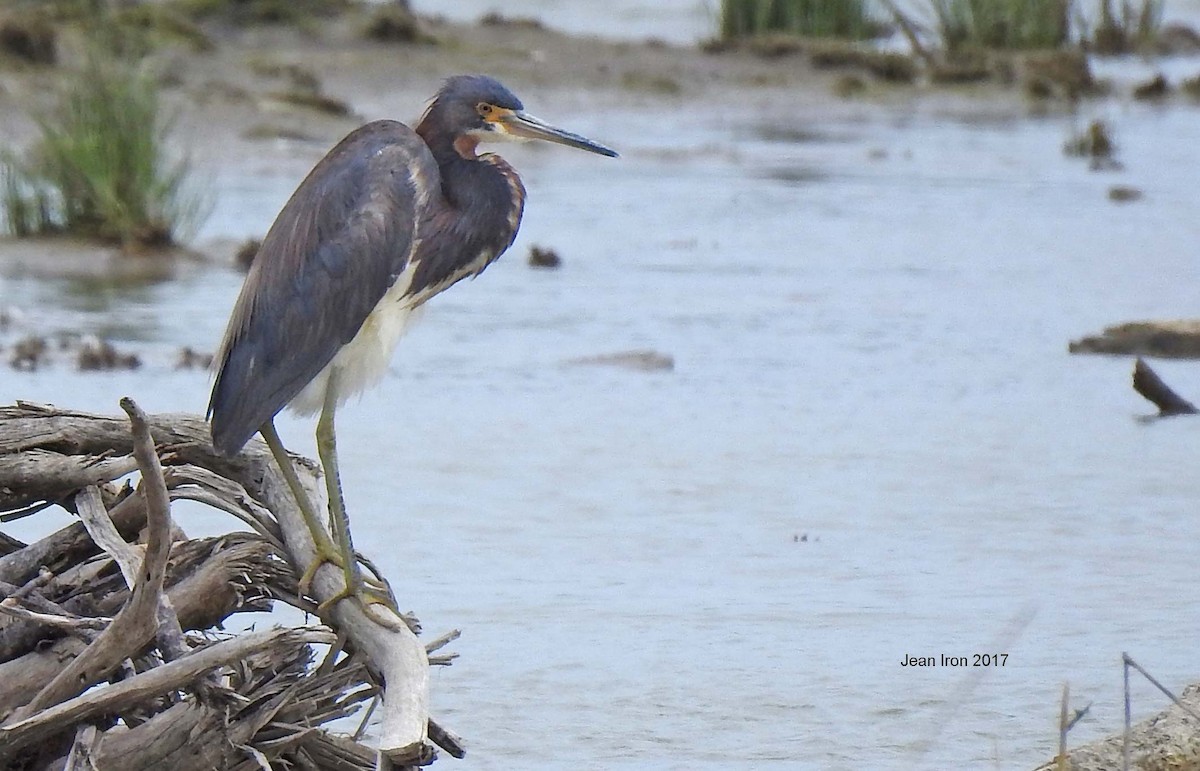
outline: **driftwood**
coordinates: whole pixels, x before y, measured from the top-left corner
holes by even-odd
[[[341,570],[328,564],[317,571],[307,597],[300,597],[297,580],[314,555],[313,543],[290,491],[264,443],[255,441],[232,460],[214,453],[203,420],[187,415],[145,416],[130,400],[121,400],[129,419],[80,413],[26,403],[0,408],[0,523],[57,505],[79,514],[81,520],[28,546],[0,533],[0,768],[25,769],[242,769],[287,768],[356,769],[406,767],[431,762],[435,745],[461,758],[461,740],[428,718],[428,666],[454,657],[430,654],[458,636],[452,631],[424,647],[416,640],[416,620],[374,605],[369,615],[354,601],[344,600],[323,612],[322,625],[228,635],[216,631],[235,613],[268,610],[273,601],[284,601],[311,614],[343,588]],[[234,515],[251,529],[212,539],[188,539],[170,518],[169,500],[196,500]],[[377,698],[377,748],[334,733],[324,724],[346,716]],[[318,510],[325,507],[324,488],[314,463],[295,458],[300,480]],[[140,475],[136,490],[113,481],[135,471]],[[330,646],[319,666],[312,644]]]
[[[1069,353],[1083,353],[1149,356],[1162,358],[1189,359],[1200,358],[1200,320],[1190,319],[1147,321],[1129,322],[1108,327],[1098,334],[1086,336],[1070,342],[1068,347]]]
[[[1193,404],[1176,393],[1140,358],[1136,358],[1132,379],[1133,388],[1138,393],[1158,407],[1162,417],[1190,414],[1197,414],[1197,409]]]

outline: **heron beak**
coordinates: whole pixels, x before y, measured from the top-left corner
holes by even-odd
[[[496,121],[496,126],[503,132],[515,137],[543,140],[610,157],[618,157],[618,153],[612,149],[581,136],[558,128],[522,111],[512,111]]]

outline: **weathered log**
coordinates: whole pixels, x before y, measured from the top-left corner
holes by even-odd
[[[1100,334],[1088,336],[1070,342],[1068,347],[1069,353],[1089,353],[1152,356],[1163,358],[1200,358],[1200,320],[1187,319],[1183,320],[1141,321],[1124,323],[1105,328]]]
[[[19,402],[14,405],[0,407],[0,456],[6,456],[32,449],[42,449],[67,454],[106,457],[117,455],[133,455],[133,441],[127,420],[116,416],[79,412],[28,402]],[[174,463],[192,463],[231,479],[239,479],[248,469],[242,457],[226,458],[215,451],[208,436],[207,424],[198,416],[185,414],[152,415],[148,426],[155,446],[172,454]]]
[[[66,758],[64,771],[91,771],[98,768],[95,757],[97,745],[101,735],[94,725],[78,725],[70,752]]]
[[[329,694],[339,693],[366,674],[360,666],[350,666],[323,676],[306,676],[311,654],[306,644],[276,644],[247,658],[238,666],[243,674],[229,680],[234,697],[226,703],[212,704],[194,700],[177,703],[133,729],[115,728],[105,732],[93,751],[98,768],[118,768],[129,771],[169,768],[173,771],[207,771],[211,769],[262,769],[251,753],[249,758],[246,749],[251,747],[264,759],[274,758],[286,751],[294,753],[303,748],[318,747],[335,738],[311,726],[348,713],[360,698],[353,695],[331,704]],[[351,741],[349,751],[341,753],[356,760],[351,764],[320,764],[319,768],[345,768],[352,771],[374,768],[375,753]]]
[[[0,558],[0,580],[19,585],[23,585],[37,575],[41,567],[45,567],[56,574],[69,566],[100,553],[100,548],[94,543],[81,522],[76,522],[59,531],[25,547]],[[134,538],[145,525],[145,508],[141,497],[131,495],[110,510],[110,516],[119,533],[126,539]]]
[[[27,544],[0,531],[0,558],[25,547]]]
[[[429,673],[427,654],[405,620],[397,618],[397,623],[382,625],[354,601],[341,601],[330,610],[334,628],[345,634],[356,649],[365,655],[377,682],[385,685],[382,695],[383,708],[379,728],[380,754],[396,765],[426,762],[433,752],[427,742]],[[293,565],[309,565],[317,554],[309,531],[286,483],[274,467],[273,459],[264,443],[257,442],[242,453],[260,464],[261,481],[259,489],[267,506],[276,513]],[[341,570],[327,563],[317,571],[311,588],[321,601],[340,594],[345,585]],[[322,485],[314,473],[301,477],[301,483],[319,511],[327,508]]]
[[[75,495],[76,508],[81,519],[94,541],[117,562],[127,587],[134,589],[138,580],[139,564],[143,561],[137,550],[119,535],[102,502],[99,489],[92,484]],[[156,598],[156,639],[165,659],[169,661],[186,654],[188,650],[178,619],[168,597],[159,585]],[[161,517],[165,520],[168,531],[171,525],[169,512],[165,504],[167,496],[160,469],[153,476],[161,487],[162,502],[155,504],[162,507]],[[170,548],[168,537],[167,554],[164,558],[162,581],[165,582],[166,565]]]
[[[198,466],[185,465],[172,467],[164,471],[164,479],[171,492],[172,500],[185,499],[197,501],[235,516],[278,547],[281,554],[285,551],[278,523],[268,509],[253,499],[243,486]]]
[[[79,635],[85,639],[90,639],[95,636],[85,632],[102,629],[111,622],[110,618],[77,616],[62,606],[30,590],[38,581],[32,581],[22,588],[0,581],[0,612],[9,617],[0,627],[0,662],[6,661],[31,646],[45,640],[45,628],[62,630]],[[24,643],[21,639],[22,633],[33,638]],[[47,570],[46,576],[53,577]]]
[[[0,469],[0,510],[15,510],[40,501],[58,501],[70,495],[74,491],[84,486],[105,483],[138,469],[132,456],[94,461],[83,456],[67,455],[47,450],[36,449],[12,454]]]
[[[404,619],[377,605],[365,611],[356,601],[338,601],[323,615],[361,660],[352,679],[334,682],[312,673],[291,691],[313,682],[327,689],[324,708],[312,709],[318,698],[286,721],[283,707],[263,724],[247,713],[220,712],[219,745],[232,752],[216,767],[261,768],[263,761],[279,757],[298,767],[365,769],[364,759],[376,759],[380,768],[429,760],[433,753],[426,739],[432,736],[453,754],[462,756],[457,738],[428,720],[428,655]],[[259,577],[230,588],[228,564],[219,564],[225,547],[216,548],[189,573],[178,566],[179,554],[195,552],[194,542],[178,543],[172,553],[172,571],[182,570],[184,577],[166,588],[183,628],[206,628],[243,606],[242,587],[270,588],[270,594],[311,612],[319,602],[342,593],[342,571],[328,564],[318,570],[310,588],[315,603],[295,596],[295,577],[314,555],[311,537],[290,491],[265,445],[255,440],[237,458],[222,458],[212,449],[206,424],[196,416],[167,416],[153,417],[145,427],[172,467],[164,472],[173,496],[196,499],[236,515],[262,535],[260,539],[224,545],[258,548],[250,562],[291,567],[286,580]],[[0,665],[0,716],[25,703],[0,726],[0,759],[20,745],[11,729],[56,712],[54,702],[98,679],[125,658],[153,667],[146,654],[164,648],[146,628],[145,585],[161,584],[166,569],[140,573],[132,598],[111,570],[111,560],[87,560],[98,551],[79,525],[0,558],[0,579],[33,590],[30,580],[47,564],[53,572],[27,597],[45,601],[47,610],[65,616],[51,626],[71,628],[69,613],[92,616],[115,613],[115,621],[100,635],[120,639],[119,646],[65,636]],[[76,472],[100,458],[113,460],[136,452],[128,425],[122,420],[30,404],[0,408],[0,480],[6,463],[15,458],[24,463],[32,453],[56,453],[69,459],[53,461],[51,477],[35,489],[20,489],[0,502],[0,510],[40,505],[38,497],[70,505],[79,488],[102,480]],[[123,768],[127,754],[152,742],[126,737],[147,736],[153,724],[169,732],[174,720],[200,719],[208,705],[190,695],[174,706],[158,694],[107,711],[137,710],[125,726],[101,722],[98,736],[78,734],[68,726],[38,728],[54,741],[41,743],[43,761],[58,757],[59,767],[88,759],[119,758]],[[353,740],[339,740],[314,727],[378,692],[383,701],[378,756]],[[141,493],[126,497],[109,511],[123,539],[131,538],[145,522]],[[0,645],[15,653],[39,642],[49,626],[22,620],[15,628],[0,632]],[[297,458],[301,482],[317,509],[325,508],[324,488],[314,464]],[[137,673],[125,671],[123,683],[69,699],[69,705],[174,665],[168,664]],[[66,663],[73,686],[66,690],[62,674],[30,704],[30,692]],[[147,539],[147,554],[165,561],[163,526]],[[162,471],[142,465],[143,489],[149,477],[158,480],[160,502],[165,500]],[[180,768],[178,756],[161,756],[162,764]],[[383,688],[365,688],[365,671]],[[135,629],[136,635],[115,635],[123,626]],[[343,695],[355,682],[364,686],[353,695]],[[332,673],[345,677],[344,661]],[[188,590],[200,583],[207,584],[195,594]],[[192,660],[196,653],[183,656],[176,663]],[[93,655],[102,666],[86,665]],[[141,461],[149,444],[143,436]],[[287,564],[270,556],[282,552]]]
[[[1173,391],[1142,358],[1138,357],[1135,362],[1132,378],[1132,382],[1134,390],[1159,408],[1160,416],[1164,417],[1197,413],[1197,408],[1190,402]]]
[[[259,537],[248,534],[233,534],[219,538],[201,539],[174,544],[168,567],[168,593],[184,629],[201,630],[218,625],[233,613],[270,610],[269,597],[295,593],[295,581],[289,566],[275,555],[273,546]],[[115,577],[73,581],[68,578],[81,570],[53,580],[47,588],[47,596],[63,598],[62,605],[50,601],[48,611],[85,616],[111,616],[118,612],[128,598],[127,588]],[[0,628],[0,673],[6,672],[8,662],[54,640],[61,634],[36,623],[18,622]],[[4,677],[0,676],[0,715],[4,712]]]
[[[107,687],[83,694],[0,726],[0,759],[12,758],[22,749],[56,735],[90,718],[131,707],[148,698],[182,688],[209,670],[241,660],[258,651],[295,642],[332,644],[337,638],[327,630],[281,628],[262,632],[252,632],[197,650],[182,658]]]
[[[145,417],[130,399],[124,398],[121,403],[128,414],[133,428],[135,456],[142,474],[141,493],[146,499],[148,537],[140,571],[131,598],[105,630],[82,652],[68,663],[29,703],[14,713],[14,719],[20,721],[76,695],[109,676],[123,660],[136,654],[156,633],[158,626],[158,610],[170,548],[170,522],[167,493]],[[3,743],[0,739],[0,759],[4,755]]]

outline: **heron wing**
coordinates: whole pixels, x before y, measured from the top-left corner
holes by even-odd
[[[289,403],[353,337],[408,263],[418,239],[417,226],[429,191],[437,186],[437,168],[424,142],[409,128],[395,121],[376,121],[352,132],[320,161],[287,202],[262,243],[235,306],[216,361],[218,370],[209,405],[215,447],[229,454],[237,452],[259,428]]]

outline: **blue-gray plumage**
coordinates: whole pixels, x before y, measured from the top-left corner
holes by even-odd
[[[365,596],[354,557],[337,478],[333,415],[338,404],[376,382],[383,374],[409,314],[434,295],[465,278],[478,275],[513,243],[522,215],[525,191],[514,169],[495,154],[476,155],[479,142],[504,138],[541,139],[609,156],[616,152],[527,115],[520,101],[499,82],[485,76],[458,76],[448,79],[428,107],[415,130],[395,121],[375,121],[349,134],[320,161],[287,202],[264,239],[236,303],[216,360],[217,374],[208,409],[215,448],[226,454],[237,453],[255,432],[262,432],[293,487],[317,546],[318,558],[301,581],[304,589],[322,562],[338,563],[346,572],[346,595]],[[320,413],[318,451],[326,472],[337,550],[295,480],[273,426],[273,416],[287,405],[302,413]],[[367,592],[367,601],[386,601],[385,597]]]
[[[364,126],[343,140],[316,167],[284,207],[259,250],[236,305],[219,361],[220,367],[210,402],[214,445],[227,454],[236,453],[259,427],[286,405],[331,361],[340,348],[351,341],[363,322],[407,265],[414,240],[419,184],[413,169],[433,162],[412,150],[411,131],[399,123],[381,121]]]

